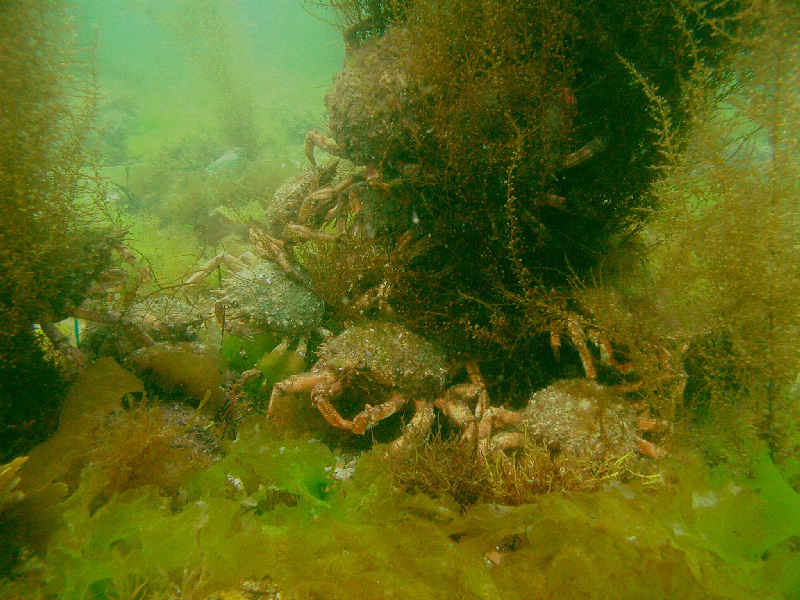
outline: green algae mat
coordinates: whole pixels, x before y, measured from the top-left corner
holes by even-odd
[[[103,359],[90,368],[71,389],[58,433],[32,452],[21,473],[25,499],[0,513],[4,551],[11,555],[0,583],[0,598],[119,599],[365,598],[478,599],[585,598],[800,598],[800,498],[765,454],[753,458],[749,476],[736,478],[721,468],[711,469],[692,453],[664,461],[663,484],[611,483],[599,492],[543,495],[534,503],[522,506],[474,505],[464,511],[450,501],[396,491],[377,448],[361,457],[353,477],[342,482],[332,476],[340,459],[318,440],[280,437],[259,416],[241,426],[237,438],[193,470],[181,470],[181,485],[169,490],[139,477],[134,485],[109,487],[109,469],[96,450],[114,413],[132,412],[121,407],[124,395],[141,391],[141,384],[114,363]],[[152,462],[115,457],[129,468],[154,469]],[[169,461],[181,460],[180,454],[168,454]]]

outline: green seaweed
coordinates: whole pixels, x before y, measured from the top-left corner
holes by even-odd
[[[231,443],[224,458],[186,482],[187,498],[194,500],[216,495],[225,490],[244,497],[257,491],[259,485],[272,486],[298,497],[301,504],[307,503],[310,508],[319,508],[327,506],[328,484],[325,468],[334,462],[333,456],[328,448],[315,439],[302,440],[280,439],[272,428],[267,426],[263,417],[257,416],[239,428],[236,440]]]
[[[361,456],[352,480],[336,481],[330,475],[337,458],[325,445],[312,438],[296,438],[279,431],[258,416],[240,425],[237,439],[228,444],[225,455],[203,469],[186,475],[180,491],[171,496],[147,482],[114,494],[98,507],[95,496],[107,472],[79,459],[78,447],[68,456],[48,453],[49,461],[69,463],[49,469],[58,479],[69,465],[80,465],[80,476],[46,507],[26,500],[6,512],[4,525],[49,514],[50,532],[40,541],[34,554],[17,566],[14,579],[0,580],[0,598],[36,597],[117,599],[138,588],[154,598],[168,597],[167,589],[202,598],[214,591],[234,589],[246,578],[271,578],[286,598],[509,598],[555,597],[634,598],[644,597],[697,598],[793,597],[799,588],[797,540],[800,536],[800,496],[787,484],[763,447],[753,455],[749,477],[743,478],[737,464],[709,468],[698,454],[686,453],[662,465],[664,486],[612,483],[592,493],[543,494],[530,504],[514,507],[478,503],[462,510],[451,498],[402,493],[395,487],[383,445]],[[102,365],[72,393],[66,423],[79,430],[114,404],[108,392],[111,365]],[[123,373],[117,371],[110,380],[123,381]]]
[[[231,369],[238,371],[243,371],[253,367],[260,358],[272,350],[280,340],[280,335],[269,332],[255,334],[250,338],[239,337],[234,335],[226,335],[222,341],[220,353]]]
[[[800,598],[800,497],[797,486],[797,395],[783,392],[797,372],[796,184],[788,184],[796,135],[775,144],[768,167],[761,170],[689,160],[658,192],[673,209],[646,234],[663,234],[667,245],[649,257],[660,294],[670,318],[681,323],[667,333],[690,337],[713,326],[712,335],[729,336],[731,351],[715,357],[719,344],[700,357],[710,392],[685,408],[703,415],[691,424],[701,450],[693,452],[687,436],[676,435],[672,458],[651,465],[662,474],[627,483],[608,482],[592,493],[541,494],[525,505],[511,507],[479,502],[481,480],[467,503],[455,489],[441,489],[439,498],[402,492],[380,445],[361,455],[353,478],[342,482],[331,477],[338,455],[319,440],[300,437],[257,416],[241,424],[222,455],[183,470],[170,467],[178,434],[156,446],[156,463],[132,459],[159,434],[157,420],[126,428],[135,415],[121,407],[123,393],[141,394],[141,383],[108,360],[100,360],[76,382],[62,409],[59,433],[34,449],[20,473],[26,497],[0,514],[0,549],[14,558],[2,564],[9,576],[0,578],[0,598],[94,599],[231,597],[245,578],[271,578],[285,599],[418,598]],[[511,153],[511,165],[494,184],[509,191],[498,196],[513,239],[499,248],[507,263],[506,287],[522,288],[518,260],[531,258],[539,249],[514,246],[534,234],[534,223],[521,227],[510,222],[519,214],[526,166],[519,159],[520,146],[512,140],[493,149]],[[257,366],[270,382],[302,367],[296,353],[273,351],[278,338],[269,334],[250,340],[226,336],[221,351],[230,367],[241,371]],[[788,132],[799,105],[786,95],[776,104],[760,100],[745,109],[772,117],[766,125],[775,134]],[[350,31],[353,45],[389,27],[387,2],[330,2],[379,19],[368,29]],[[229,143],[235,142],[249,113],[232,110],[249,99],[236,93],[230,99]],[[631,316],[624,340],[646,339],[648,305]],[[485,289],[501,306],[487,308],[486,318],[529,300]],[[693,141],[721,160],[712,128]],[[452,153],[459,167],[485,152],[475,144],[468,154]],[[439,222],[427,222],[437,207],[421,207],[423,227],[438,228]],[[111,462],[133,474],[116,486]],[[471,335],[452,311],[442,310],[441,317]],[[483,269],[474,250],[464,254],[470,269]],[[446,121],[450,131],[487,121]],[[191,212],[188,192],[171,209]],[[762,56],[754,51],[743,58],[746,72]],[[497,99],[491,93],[475,96],[490,110]],[[418,0],[414,5],[445,11],[445,4]],[[610,302],[595,312],[604,316],[619,314]],[[531,299],[524,318],[541,317]],[[489,43],[504,30],[481,29]],[[443,256],[436,254],[419,269],[432,269]],[[617,82],[631,74],[616,63]],[[159,468],[172,474],[166,486],[159,477]],[[621,187],[636,188],[643,181],[635,178]],[[623,164],[631,155],[620,152],[614,159]],[[392,77],[376,70],[376,83]],[[473,213],[480,216],[484,207],[476,200]],[[431,70],[444,64],[433,55]],[[445,231],[444,241],[462,235]],[[642,352],[661,354],[647,344]]]
[[[152,487],[128,491],[91,514],[79,490],[63,506],[64,526],[51,541],[45,560],[49,573],[48,588],[63,598],[84,598],[88,590],[111,589],[130,578],[153,581],[178,577],[186,569],[203,569],[206,591],[234,586],[243,578],[269,575],[288,597],[365,598],[411,596],[418,598],[508,598],[553,597],[636,598],[644,596],[677,598],[749,598],[758,590],[762,597],[790,597],[798,582],[790,567],[798,561],[780,543],[796,534],[798,496],[779,486],[768,466],[759,471],[750,490],[752,502],[726,502],[719,487],[720,504],[708,507],[692,504],[692,494],[707,492],[689,487],[654,491],[638,485],[616,485],[598,494],[544,495],[536,503],[518,507],[476,505],[463,515],[451,503],[393,492],[385,476],[372,472],[365,458],[367,478],[340,485],[320,498],[313,490],[324,477],[324,465],[331,457],[306,440],[284,441],[284,454],[275,441],[257,434],[190,486],[192,500],[176,512]],[[230,467],[296,491],[297,502],[279,502],[261,512],[252,507],[250,495],[237,495],[224,480]],[[763,543],[758,527],[740,529],[741,539],[733,540],[728,532],[751,519],[753,503],[760,503],[766,515],[781,504],[792,507]],[[495,567],[483,558],[495,548],[500,548]],[[701,467],[685,480],[708,476]],[[716,518],[708,519],[708,511],[719,511]],[[300,464],[300,474],[292,473],[294,464]],[[624,591],[613,582],[625,580]]]
[[[261,371],[264,376],[265,384],[270,387],[277,382],[281,381],[294,374],[305,371],[308,365],[305,357],[294,351],[276,348],[261,357],[255,366]]]

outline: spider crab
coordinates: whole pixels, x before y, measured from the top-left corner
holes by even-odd
[[[637,453],[655,459],[665,456],[667,451],[641,436],[646,433],[657,433],[668,427],[668,422],[651,417],[647,411],[637,413],[636,406],[625,400],[617,388],[602,385],[591,379],[577,378],[560,380],[547,387],[532,394],[523,410],[514,411],[499,407],[490,407],[480,415],[472,415],[467,407],[457,399],[451,398],[445,403],[437,404],[453,420],[462,426],[465,438],[475,440],[482,455],[496,454],[505,450],[523,447],[527,439],[535,440],[554,452],[559,452],[573,457],[586,458],[596,463],[615,457]]]
[[[435,417],[434,406],[463,431],[461,440],[474,442],[482,456],[522,446],[527,436],[531,434],[548,446],[578,456],[587,456],[593,460],[634,451],[654,459],[666,454],[661,448],[641,437],[641,432],[661,430],[665,423],[639,414],[613,390],[588,379],[564,380],[534,394],[521,412],[489,406],[484,382],[476,365],[467,362],[468,382],[449,385],[451,371],[443,352],[433,344],[395,322],[368,321],[349,328],[320,346],[318,362],[307,372],[293,375],[273,387],[267,416],[274,418],[288,394],[310,392],[313,404],[330,426],[359,435],[412,402],[415,410],[402,435],[391,444],[390,454],[397,455],[418,446],[428,436]],[[333,404],[349,387],[367,388],[382,400],[377,404],[366,404],[361,411],[350,417],[343,416]]]
[[[397,454],[413,447],[425,439],[434,421],[434,405],[441,407],[455,404],[446,414],[460,414],[460,406],[476,402],[480,413],[487,405],[486,391],[476,367],[468,364],[469,382],[448,388],[450,370],[444,353],[435,345],[394,322],[368,321],[349,328],[320,347],[317,362],[310,371],[294,375],[274,385],[267,415],[273,418],[287,393],[311,392],[311,401],[327,422],[334,427],[362,435],[371,427],[400,410],[413,400],[415,411],[401,436],[392,443],[390,453]],[[341,415],[332,402],[348,388],[355,385],[364,386],[382,399],[378,404],[366,404],[363,410],[350,418]]]
[[[221,328],[241,337],[249,337],[252,332],[269,331],[283,335],[282,346],[288,347],[290,338],[299,339],[297,352],[304,356],[307,336],[318,329],[324,337],[329,333],[320,329],[324,312],[323,302],[304,286],[291,279],[275,263],[265,260],[260,260],[248,253],[236,257],[223,253],[214,257],[186,280],[186,284],[196,284],[203,280],[220,265],[225,264],[230,270],[223,280],[223,288],[214,308],[215,315]]]
[[[348,210],[354,207],[355,196],[351,197],[349,190],[367,179],[364,168],[358,168],[348,161],[334,160],[323,166],[319,166],[314,158],[313,149],[316,144],[334,153],[334,144],[316,132],[312,132],[307,136],[306,151],[312,167],[280,186],[265,206],[265,224],[252,223],[248,234],[258,255],[276,263],[291,277],[305,283],[306,276],[297,265],[292,249],[294,244],[310,240],[335,241],[346,227]],[[338,231],[325,230],[324,226],[338,220]]]

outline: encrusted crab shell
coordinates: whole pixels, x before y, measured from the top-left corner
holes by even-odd
[[[123,321],[127,324],[142,328],[149,334],[156,334],[156,338],[171,341],[181,341],[192,340],[196,337],[197,331],[204,321],[202,312],[180,299],[167,296],[157,296],[135,303],[123,316]]]
[[[529,435],[552,450],[571,456],[599,460],[631,453],[635,454],[637,450],[636,442],[639,431],[637,415],[633,408],[612,391],[594,381],[586,379],[570,379],[559,381],[534,393],[523,411],[522,426]]]
[[[271,233],[278,233],[285,223],[293,222],[296,218],[296,214],[303,199],[314,190],[314,186],[318,183],[319,176],[313,168],[307,168],[304,172],[288,180],[278,187],[270,200],[265,205],[265,221],[270,227]]]
[[[338,184],[345,180],[352,175],[359,173],[363,170],[356,167],[351,161],[337,159],[319,167],[308,167],[301,173],[285,182],[277,188],[272,197],[265,205],[265,220],[269,232],[273,235],[279,235],[286,224],[296,222],[303,202],[309,195],[321,188]]]
[[[230,308],[232,317],[245,322],[255,328],[287,334],[300,334],[308,332],[321,324],[324,312],[323,302],[309,290],[291,279],[274,263],[267,261],[262,261],[230,275],[225,284],[226,294],[222,301]]]
[[[351,371],[366,375],[381,385],[400,390],[411,395],[431,396],[440,393],[447,385],[448,373],[446,356],[436,345],[396,323],[377,321],[369,321],[351,327],[322,345],[319,351],[319,365],[331,371]]]
[[[360,164],[368,164],[375,161],[380,157],[395,159],[408,156],[410,148],[416,147],[410,138],[412,129],[419,129],[419,124],[410,122],[409,103],[421,101],[425,93],[413,86],[409,71],[409,51],[412,41],[407,29],[400,27],[391,27],[383,36],[365,43],[348,57],[344,69],[338,74],[326,99],[329,117],[329,128],[344,155]]]

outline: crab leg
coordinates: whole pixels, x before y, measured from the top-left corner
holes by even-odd
[[[331,403],[330,400],[341,393],[343,388],[340,382],[334,379],[331,383],[323,382],[317,385],[312,389],[311,396],[312,402],[323,417],[329,424],[337,428],[347,430],[352,430],[354,425],[352,421],[343,418]]]
[[[261,228],[251,227],[249,236],[259,256],[266,259],[274,262],[290,277],[303,284],[306,283],[304,276],[292,263],[289,258],[285,249],[285,242],[268,234]]]
[[[507,427],[519,424],[524,418],[521,413],[513,411],[500,407],[490,407],[484,414],[477,423],[477,445],[479,453],[483,456],[489,455],[490,448],[495,442],[496,436],[492,437],[492,431],[497,427]],[[507,447],[513,447],[513,444],[507,443]],[[498,434],[499,437],[504,434]]]
[[[644,456],[654,459],[665,457],[667,455],[667,451],[655,444],[640,437],[636,437],[636,443],[637,451]]]
[[[465,366],[471,383],[463,383],[449,388],[442,397],[438,398],[434,404],[439,409],[453,422],[463,430],[461,441],[467,441],[474,439],[477,434],[478,440],[488,436],[491,431],[491,420],[494,409],[488,408],[489,400],[484,381],[477,364],[473,361],[468,361]],[[485,421],[489,429],[484,433],[481,426]],[[474,401],[475,409],[471,411],[470,406]]]
[[[311,130],[306,136],[305,141],[305,153],[311,164],[317,166],[316,160],[314,156],[314,148],[318,147],[332,155],[337,156],[339,153],[339,149],[335,141],[331,140],[315,130]]]
[[[633,369],[633,365],[631,362],[625,363],[621,363],[615,359],[613,349],[608,339],[598,330],[593,328],[588,330],[588,337],[600,350],[602,362],[615,368],[622,373],[630,373]]]
[[[476,362],[470,359],[465,365],[471,384],[475,387],[478,392],[478,402],[475,411],[475,416],[480,419],[487,409],[489,404],[489,399],[484,380]]]
[[[406,427],[405,431],[402,436],[393,442],[390,447],[389,454],[393,456],[403,453],[409,449],[417,447],[424,441],[431,429],[435,416],[433,406],[427,401],[415,401],[416,410],[413,417]]]
[[[316,373],[311,372],[293,375],[287,379],[274,385],[267,413],[268,417],[273,416],[278,403],[284,394],[311,391],[312,402],[323,417],[329,424],[340,429],[351,430],[353,426],[352,422],[342,418],[330,402],[330,399],[341,393],[342,387],[332,374],[326,372]]]
[[[201,268],[186,279],[185,284],[190,285],[198,282],[206,277],[215,269],[220,265],[224,264],[235,271],[240,271],[245,267],[245,263],[237,258],[226,253],[222,253],[217,255],[204,264]]]
[[[319,189],[307,195],[304,199],[298,213],[298,222],[303,223],[308,222],[314,213],[326,209],[331,201],[335,200],[337,196],[353,185],[363,180],[363,176],[356,176],[352,175],[335,185]],[[321,205],[322,201],[326,204]]]
[[[395,413],[407,404],[408,400],[399,393],[395,393],[386,401],[376,406],[366,405],[366,408],[356,415],[353,419],[353,425],[352,429],[353,433],[361,435],[370,427]]]
[[[574,319],[568,316],[567,321],[567,331],[570,338],[577,350],[587,379],[596,380],[597,374],[593,359],[589,350],[586,336],[580,324]]]
[[[293,375],[282,381],[274,384],[267,412],[268,417],[272,416],[281,398],[286,394],[303,392],[313,390],[320,385],[331,385],[335,380],[334,376],[328,372],[318,373],[311,372]]]
[[[463,429],[476,420],[475,414],[469,407],[466,399],[473,390],[471,384],[462,384],[446,390],[445,395],[435,400],[434,405],[446,415],[454,424]]]
[[[567,316],[566,321],[566,331],[572,343],[577,350],[587,379],[595,380],[597,377],[597,373],[591,353],[588,346],[586,334],[578,321],[571,316]],[[550,344],[554,355],[557,361],[560,360],[561,336],[559,329],[555,325],[551,328],[550,335]]]
[[[502,432],[497,434],[490,439],[485,440],[485,446],[482,450],[482,454],[486,456],[509,449],[524,447],[525,439],[525,434],[518,432]]]
[[[332,242],[337,240],[338,236],[326,232],[318,231],[302,225],[296,224],[287,224],[285,228],[289,238],[296,240],[310,240],[312,239]]]

